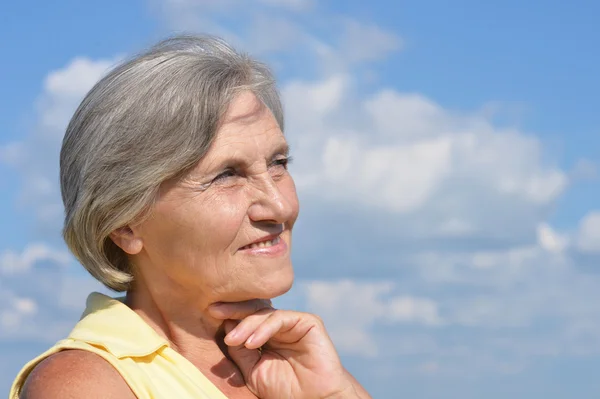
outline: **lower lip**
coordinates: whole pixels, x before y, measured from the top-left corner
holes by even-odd
[[[278,243],[274,245],[267,247],[259,247],[243,249],[239,250],[241,252],[252,255],[257,255],[268,256],[273,257],[280,256],[286,253],[288,249],[286,242],[280,237]]]

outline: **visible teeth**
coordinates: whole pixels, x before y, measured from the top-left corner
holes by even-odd
[[[280,239],[279,237],[274,238],[276,239],[261,242],[252,244],[245,247],[243,248],[246,249],[263,248],[270,247],[274,245],[279,244],[278,243]]]

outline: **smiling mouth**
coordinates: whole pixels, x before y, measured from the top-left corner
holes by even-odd
[[[281,240],[280,236],[278,236],[273,239],[264,241],[263,241],[256,243],[250,244],[240,248],[240,250],[252,249],[259,248],[266,248],[271,247],[278,244]]]

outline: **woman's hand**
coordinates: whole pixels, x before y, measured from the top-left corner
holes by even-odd
[[[370,398],[365,391],[343,367],[334,346],[327,333],[321,320],[316,316],[311,314],[273,309],[267,301],[254,300],[236,303],[220,303],[211,306],[210,311],[212,316],[225,321],[225,342],[229,348],[229,355],[241,370],[248,388],[261,399],[299,398]]]

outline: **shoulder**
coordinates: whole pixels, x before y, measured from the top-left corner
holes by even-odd
[[[93,399],[106,398],[135,399],[135,396],[123,378],[111,364],[95,353],[82,350],[66,350],[55,354],[42,361],[28,376],[19,399],[49,399],[62,398],[76,399],[80,398]]]

